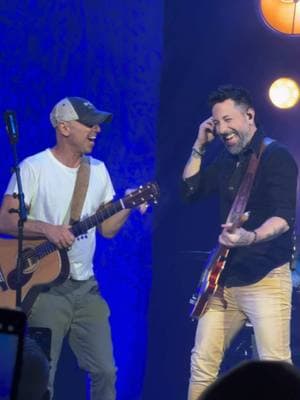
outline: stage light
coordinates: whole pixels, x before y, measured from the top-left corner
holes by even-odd
[[[282,33],[290,35],[300,35],[300,0],[260,0],[260,7],[261,13],[265,23],[270,27]]]
[[[291,108],[296,105],[299,100],[300,96],[300,92],[298,84],[292,79],[286,77],[282,77],[273,82],[269,90],[269,96],[272,102],[276,107],[284,109]]]

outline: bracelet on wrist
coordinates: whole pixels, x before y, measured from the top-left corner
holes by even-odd
[[[195,158],[200,158],[204,155],[206,150],[204,149],[206,148],[202,148],[198,149],[195,147],[193,147],[192,150],[192,156]]]
[[[257,232],[254,230],[251,231],[254,235],[253,239],[250,244],[252,245],[256,243],[257,239]]]

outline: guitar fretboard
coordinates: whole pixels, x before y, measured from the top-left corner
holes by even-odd
[[[97,225],[118,212],[124,208],[123,203],[119,200],[115,202],[98,211],[98,212],[91,216],[81,221],[74,224],[71,228],[71,230],[75,237],[77,237],[87,232],[88,230]]]
[[[86,233],[90,229],[99,224],[105,220],[118,212],[124,208],[123,201],[119,200],[102,209],[93,215],[85,219],[74,224],[70,229],[76,238],[77,237]],[[38,245],[34,250],[34,254],[31,254],[30,257],[33,262],[36,262],[46,256],[59,249],[55,244],[48,241],[46,241]]]
[[[141,187],[123,198],[103,206],[93,215],[81,221],[76,222],[71,226],[70,230],[75,237],[85,234],[88,230],[96,226],[123,209],[135,207],[147,201],[152,201],[156,202],[156,199],[159,193],[158,187],[156,183],[148,183],[145,187]],[[57,250],[59,250],[57,246],[49,241],[44,241],[33,249],[24,254],[24,261],[29,260],[34,263],[46,256]]]

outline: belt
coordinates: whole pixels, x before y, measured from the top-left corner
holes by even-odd
[[[67,279],[73,282],[86,282],[92,279],[93,278],[95,277],[92,276],[87,279],[81,280],[83,279],[76,279],[70,276],[67,278]]]

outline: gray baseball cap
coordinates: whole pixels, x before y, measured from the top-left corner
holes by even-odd
[[[66,121],[77,121],[87,126],[91,126],[98,125],[104,122],[111,122],[112,118],[112,114],[108,112],[99,110],[89,101],[83,98],[79,97],[66,97],[58,102],[51,111],[50,115],[50,119],[51,123],[54,128],[61,122]]]

